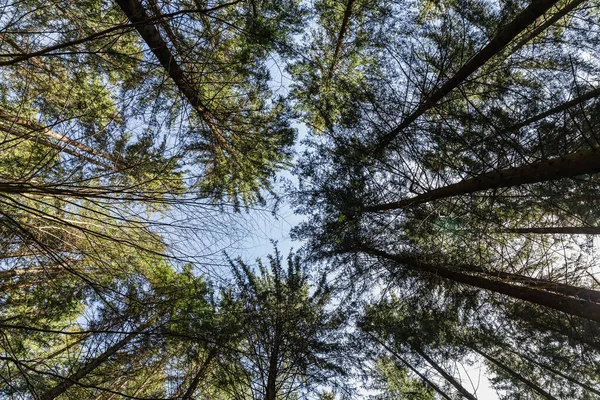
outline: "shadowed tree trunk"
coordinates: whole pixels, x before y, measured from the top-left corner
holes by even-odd
[[[339,56],[343,42],[350,25],[350,18],[355,0],[348,0],[345,8],[342,23],[340,27],[340,30],[337,36],[336,45],[328,73],[328,80],[332,78]]]
[[[454,377],[449,374],[438,364],[430,357],[426,353],[415,346],[411,346],[412,349],[424,359],[425,359],[427,363],[431,365],[438,373],[444,377],[444,379],[457,389],[464,397],[470,400],[477,400],[477,398],[463,387]]]
[[[525,165],[482,174],[472,178],[465,179],[457,183],[431,190],[415,197],[394,202],[380,204],[364,207],[363,210],[367,212],[385,211],[399,209],[436,200],[492,189],[512,187],[527,184],[552,181],[575,176],[600,172],[600,150],[592,149]]]
[[[390,132],[381,137],[375,146],[372,154],[376,159],[398,135],[424,113],[435,106],[441,99],[458,86],[494,56],[500,52],[504,47],[553,6],[558,1],[554,0],[533,0],[530,5],[519,14],[508,24],[482,49],[457,71],[455,75],[444,83],[443,85],[425,98],[414,112],[404,119],[402,123]]]
[[[499,367],[508,373],[515,378],[534,390],[544,397],[550,400],[558,400],[553,396],[547,392],[535,383],[526,378],[503,363],[496,359],[481,351],[474,346],[468,346],[475,352],[483,357],[491,363]]]
[[[360,247],[356,250],[369,254],[397,262],[405,268],[412,270],[424,272],[456,282],[488,290],[533,303],[541,305],[572,315],[595,321],[600,322],[600,304],[569,297],[543,290],[517,285],[473,275],[458,271],[442,265],[434,265],[422,262],[416,258],[390,254],[368,247]]]
[[[130,333],[113,345],[106,349],[103,353],[91,360],[81,367],[74,373],[67,377],[64,377],[63,381],[51,389],[39,396],[39,400],[52,400],[64,393],[71,387],[76,384],[87,375],[105,362],[134,339],[139,334],[138,330],[143,330],[151,324],[147,323],[143,325],[135,332]]]
[[[430,380],[423,374],[415,368],[408,362],[403,359],[399,354],[386,344],[380,339],[374,335],[367,331],[363,331],[365,333],[379,344],[384,348],[397,359],[410,369],[412,371],[431,387],[446,400],[451,400],[451,398],[434,383]]]

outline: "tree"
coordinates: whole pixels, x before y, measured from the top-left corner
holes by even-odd
[[[222,311],[237,316],[239,325],[238,344],[239,352],[231,355],[220,367],[223,378],[223,390],[233,398],[259,398],[270,400],[289,398],[304,393],[317,393],[320,385],[335,386],[338,378],[344,374],[342,363],[342,316],[328,310],[332,294],[323,277],[317,285],[311,285],[308,274],[303,268],[298,257],[291,253],[287,259],[287,268],[283,266],[279,252],[275,249],[275,255],[269,256],[267,266],[259,260],[255,271],[240,259],[229,262],[235,277],[235,286],[224,289],[223,296],[224,305]]]

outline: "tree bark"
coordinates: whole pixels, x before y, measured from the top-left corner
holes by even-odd
[[[561,9],[557,12],[550,18],[538,27],[534,29],[531,33],[525,35],[512,50],[512,52],[516,52],[530,41],[536,37],[546,29],[552,25],[572,11],[578,6],[587,0],[574,0]]]
[[[531,277],[500,271],[491,271],[481,268],[473,266],[470,266],[464,269],[469,272],[474,272],[484,274],[489,277],[493,277],[501,279],[506,282],[516,282],[531,287],[541,288],[553,292],[562,294],[568,296],[579,298],[591,302],[600,303],[600,291],[580,287]]]
[[[510,42],[555,4],[558,0],[533,0],[530,5],[520,13],[508,24],[482,49],[464,65],[456,73],[453,77],[446,81],[443,85],[428,96],[422,101],[420,106],[411,114],[398,126],[388,133],[381,137],[376,144],[373,151],[373,155],[376,159],[398,135],[424,113],[435,106],[442,98],[466,80],[472,74],[498,53]]]
[[[399,209],[432,201],[492,189],[512,187],[527,184],[552,181],[575,176],[600,172],[600,149],[592,149],[580,152],[572,153],[563,156],[536,162],[526,165],[485,173],[472,178],[465,179],[459,182],[431,190],[411,198],[393,202],[363,207],[364,212],[371,212],[393,210]]]
[[[530,362],[537,365],[542,368],[575,384],[578,385],[587,390],[598,395],[600,398],[600,391],[570,376],[569,376],[554,368],[545,364],[539,362],[523,354],[521,354],[511,349],[507,349],[512,353]]]
[[[422,262],[415,257],[411,257],[391,254],[375,249],[363,246],[356,250],[396,262],[408,269],[423,272],[441,277],[456,282],[488,290],[532,303],[544,306],[572,315],[595,321],[600,322],[600,304],[569,297],[539,289],[516,285],[458,271],[446,266],[429,264]]]
[[[204,115],[208,111],[195,90],[185,76],[184,72],[173,56],[166,43],[161,36],[157,28],[152,24],[144,23],[150,19],[143,6],[139,0],[116,0],[116,2],[127,17],[135,26],[136,29],[158,60],[161,65],[171,78],[179,90],[186,98],[190,104],[201,116],[204,120]]]

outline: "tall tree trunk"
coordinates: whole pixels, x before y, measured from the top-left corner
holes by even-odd
[[[464,65],[459,69],[453,77],[446,81],[443,85],[428,96],[422,101],[420,106],[411,114],[398,126],[388,133],[382,136],[375,146],[373,151],[373,155],[376,159],[398,135],[418,118],[433,107],[446,95],[466,80],[472,74],[498,53],[510,42],[555,4],[558,0],[533,0],[530,5],[521,12],[509,23],[482,49]]]
[[[509,127],[501,131],[500,134],[504,134],[516,131],[519,129],[541,120],[549,116],[557,114],[567,110],[584,102],[600,96],[600,88],[596,88],[585,93],[576,98],[561,104],[548,110],[524,120]]]
[[[362,209],[367,212],[385,211],[399,209],[436,200],[492,189],[512,187],[526,184],[553,181],[585,174],[590,174],[600,172],[600,150],[596,149],[584,151],[550,159],[536,162],[526,165],[485,173],[450,185],[437,188],[411,198],[393,202],[367,206]]]
[[[451,398],[434,383],[430,380],[423,374],[414,367],[408,362],[401,357],[398,353],[376,336],[371,333],[367,331],[363,331],[365,333],[379,344],[384,348],[391,354],[400,361],[418,376],[428,385],[430,386],[439,394],[446,400],[451,400]]]
[[[600,235],[600,227],[596,226],[590,227],[579,227],[569,226],[567,227],[543,227],[521,228],[511,228],[504,231],[507,232],[512,233],[527,234],[571,234]]]
[[[594,388],[590,386],[585,383],[581,382],[574,378],[552,367],[545,364],[541,363],[530,357],[526,355],[517,352],[509,348],[508,349],[509,351],[518,356],[529,362],[534,364],[556,375],[561,377],[566,380],[580,386],[589,392],[594,393],[600,397],[600,390]]]
[[[591,302],[600,303],[600,291],[575,286],[562,283],[559,283],[506,272],[486,270],[482,268],[474,266],[470,266],[463,269],[466,271],[484,274],[489,277],[502,279],[505,282],[516,282],[531,287],[539,288],[568,296],[579,298]]]
[[[481,351],[474,346],[468,346],[475,352],[483,357],[491,363],[499,367],[505,371],[518,380],[522,382],[537,392],[544,397],[550,400],[557,400],[557,399],[534,382],[531,381],[509,367],[500,361]]]
[[[173,56],[166,43],[161,36],[157,28],[152,24],[144,23],[150,19],[142,4],[139,0],[116,0],[116,2],[127,17],[135,26],[136,29],[160,63],[161,65],[171,78],[179,90],[186,98],[190,104],[200,115],[204,119],[208,110],[199,97],[196,91],[185,76],[184,72]]]
[[[367,247],[359,247],[358,250],[372,255],[397,262],[407,269],[424,272],[456,282],[480,288],[551,308],[568,314],[595,321],[600,322],[600,304],[565,296],[547,291],[508,283],[479,276],[472,275],[441,265],[434,265],[422,262],[416,258],[390,254],[379,250]]]
[[[574,0],[568,4],[558,11],[530,33],[526,34],[518,43],[512,50],[512,52],[516,52],[530,41],[536,37],[549,27],[567,15],[567,14],[586,1],[587,0]]]
[[[453,376],[449,374],[439,365],[430,357],[423,351],[416,347],[411,345],[412,349],[423,358],[425,359],[427,363],[431,365],[438,373],[444,377],[444,379],[457,389],[464,397],[470,400],[477,400],[477,398],[463,387]]]
[[[274,339],[273,348],[270,355],[269,359],[269,363],[267,381],[266,389],[265,400],[275,400],[277,393],[277,387],[278,367],[280,352],[281,339],[280,334],[278,327],[276,327],[276,331],[274,335]]]
[[[188,388],[181,398],[183,400],[191,400],[193,395],[197,388],[202,378],[205,376],[212,361],[217,355],[218,351],[215,347],[209,351],[209,352],[206,358],[195,375],[190,384]]]
[[[83,143],[53,131],[47,127],[43,126],[39,126],[35,123],[20,117],[4,110],[0,109],[0,119],[4,120],[12,125],[17,125],[28,131],[26,133],[18,132],[15,128],[2,129],[13,135],[31,140],[39,140],[38,134],[65,144],[61,145],[47,141],[42,143],[48,146],[63,151],[81,158],[89,159],[89,156],[97,157],[101,160],[96,160],[92,159],[95,164],[104,166],[108,165],[108,169],[115,169],[117,163],[113,156],[109,154],[90,147]],[[66,145],[71,146],[77,149],[80,153],[74,152],[72,149],[66,148]]]
[[[345,8],[342,23],[340,27],[340,30],[337,36],[336,45],[329,69],[328,73],[327,80],[331,79],[339,58],[339,56],[344,39],[349,28],[350,22],[350,18],[355,0],[348,0]]]
[[[59,396],[68,390],[72,386],[78,383],[82,379],[105,362],[134,339],[139,334],[138,330],[143,330],[151,324],[146,323],[135,332],[130,333],[122,339],[107,349],[101,354],[88,362],[80,368],[74,373],[69,376],[64,378],[58,385],[39,396],[39,400],[51,400]]]

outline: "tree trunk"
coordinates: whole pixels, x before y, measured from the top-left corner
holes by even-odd
[[[578,6],[587,0],[574,0],[561,9],[552,16],[538,27],[534,29],[531,33],[525,35],[519,42],[512,50],[512,52],[515,52],[525,45],[540,34],[546,29],[552,25],[572,11]]]
[[[600,391],[584,383],[579,381],[574,378],[563,373],[550,366],[541,363],[523,354],[521,354],[511,349],[507,349],[512,353],[552,373],[563,378],[568,381],[580,386],[588,391],[596,394],[600,397]]]
[[[435,200],[467,194],[485,190],[510,187],[526,184],[552,181],[575,176],[600,172],[600,152],[597,148],[576,153],[571,153],[564,156],[536,162],[526,165],[485,173],[472,178],[465,179],[457,183],[431,190],[411,198],[393,202],[363,207],[364,211],[369,212],[393,210],[424,203]]]
[[[403,359],[397,352],[392,349],[380,339],[376,336],[367,331],[363,332],[373,339],[378,343],[390,353],[405,365],[430,386],[440,395],[447,400],[453,400],[435,384],[419,371],[408,362]]]
[[[555,4],[558,0],[533,0],[529,6],[520,13],[508,24],[482,49],[464,65],[459,69],[453,77],[448,80],[440,87],[422,101],[420,106],[411,114],[398,126],[390,132],[384,135],[377,143],[373,151],[373,155],[376,159],[398,135],[424,113],[435,106],[442,98],[466,80],[472,74],[498,53],[510,42]]]
[[[470,400],[477,400],[477,398],[463,387],[454,377],[449,374],[439,365],[423,351],[411,345],[411,348],[418,354],[440,374],[444,377],[444,379],[457,389],[464,397]]]
[[[494,277],[502,279],[505,282],[517,282],[526,286],[539,288],[569,296],[596,303],[600,303],[600,291],[575,286],[561,283],[554,282],[506,272],[498,271],[490,271],[474,266],[464,267],[464,271],[481,273],[493,278]]]
[[[277,385],[278,367],[280,347],[280,342],[281,338],[277,327],[274,337],[273,349],[272,350],[269,359],[269,363],[267,381],[265,400],[275,400],[277,393]]]
[[[184,72],[173,56],[157,28],[152,24],[144,23],[150,19],[142,4],[139,0],[116,0],[116,2],[127,17],[135,26],[136,29],[158,60],[161,65],[174,82],[179,90],[186,98],[190,104],[201,116],[204,120],[207,109],[198,96],[196,91],[184,75]]]
[[[595,321],[600,322],[600,304],[569,297],[543,290],[520,286],[479,276],[475,276],[440,265],[434,265],[422,262],[415,257],[409,257],[390,254],[368,247],[358,247],[359,251],[399,263],[407,269],[424,272],[456,282],[488,290],[532,303],[541,305],[572,315]]]
[[[350,18],[355,0],[348,0],[345,8],[342,23],[336,41],[336,45],[330,66],[329,68],[327,80],[331,79],[337,63],[343,42],[350,24]]]
[[[469,346],[471,349],[480,355],[493,364],[497,365],[499,367],[510,374],[512,376],[537,392],[544,397],[550,400],[558,400],[553,396],[544,390],[537,384],[529,380],[506,365],[498,360],[495,359],[490,356],[479,350],[474,346]]]
[[[567,110],[584,102],[600,96],[600,87],[595,89],[591,90],[576,98],[561,104],[553,108],[524,120],[505,129],[500,132],[501,135],[512,132],[536,122],[541,120],[549,116],[554,115]]]
[[[212,361],[217,355],[217,349],[213,347],[208,354],[205,360],[191,382],[188,388],[181,398],[183,400],[191,400],[193,395],[197,388],[199,384],[201,379],[205,376],[209,366]]]
[[[129,334],[119,341],[104,351],[103,353],[91,360],[71,375],[64,378],[64,380],[53,388],[39,396],[39,400],[51,400],[59,396],[68,390],[72,386],[76,384],[88,374],[104,363],[112,356],[124,347],[136,337],[140,333],[136,331]],[[137,330],[142,330],[149,326],[149,323],[146,323]]]
[[[529,234],[569,234],[576,235],[574,234],[596,235],[600,235],[600,227],[596,226],[590,227],[582,227],[571,226],[567,227],[549,227],[515,228],[510,228],[505,231],[510,233]]]

